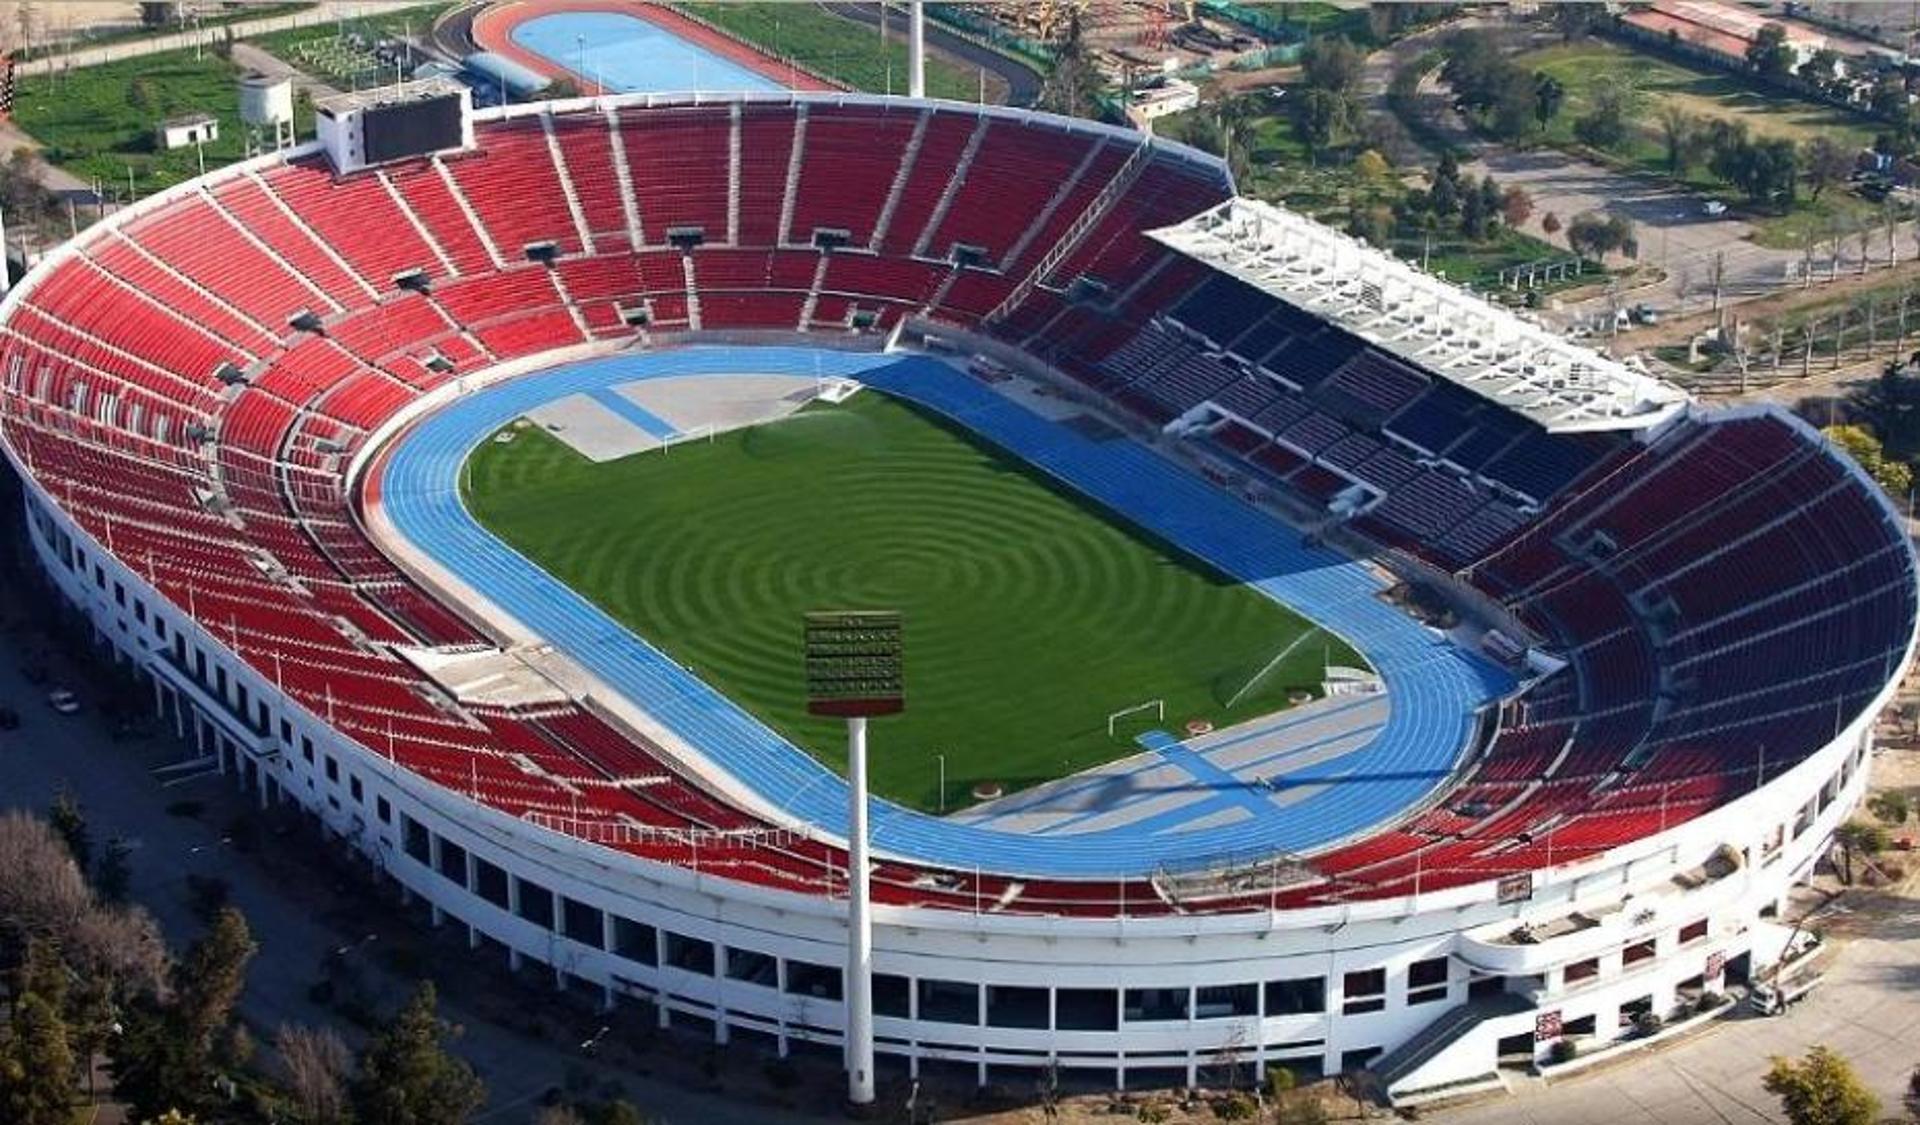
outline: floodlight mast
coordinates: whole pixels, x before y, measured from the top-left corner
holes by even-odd
[[[923,99],[926,95],[925,64],[925,16],[923,0],[912,0],[909,6],[909,37],[910,97]]]
[[[865,1107],[875,1101],[872,983],[872,937],[868,824],[867,717],[851,716],[847,718],[849,797],[848,853],[849,925],[845,989],[847,1020],[845,1046],[849,1103]]]
[[[845,718],[848,734],[848,935],[844,988],[845,1031],[843,1039],[849,1107],[858,1112],[872,1105],[876,1098],[872,988],[873,950],[871,911],[867,723],[869,716],[895,714],[903,710],[901,616],[893,611],[831,611],[809,613],[804,617],[808,711],[812,714]]]

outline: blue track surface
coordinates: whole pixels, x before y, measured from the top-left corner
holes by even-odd
[[[636,379],[743,374],[845,375],[948,416],[1154,533],[1167,538],[1347,639],[1367,656],[1388,685],[1391,715],[1370,746],[1274,779],[1285,788],[1318,787],[1285,807],[1258,799],[1254,788],[1241,786],[1229,799],[1258,808],[1258,816],[1214,828],[1166,834],[1165,825],[1138,823],[1067,837],[1020,834],[949,822],[876,800],[870,817],[876,848],[934,864],[1018,874],[1083,877],[1148,874],[1157,866],[1276,851],[1308,853],[1365,830],[1418,801],[1445,777],[1471,737],[1476,709],[1514,686],[1505,672],[1445,641],[1377,599],[1382,584],[1367,568],[1328,550],[1306,546],[1295,530],[1254,510],[1130,440],[1095,442],[1021,407],[944,363],[922,358],[781,348],[702,347],[589,361],[507,381],[451,402],[404,435],[388,460],[381,488],[385,508],[403,537],[648,712],[775,806],[835,834],[844,833],[847,799],[843,780],[486,531],[468,514],[457,492],[467,454],[499,428],[547,401]]]
[[[646,19],[617,11],[556,12],[532,18],[516,26],[510,34],[515,44],[612,91],[658,93],[691,92],[779,91],[787,88],[782,83],[688,41]]]

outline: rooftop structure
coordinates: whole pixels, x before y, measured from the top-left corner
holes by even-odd
[[[1555,432],[1639,429],[1653,427],[1681,412],[1689,398],[1680,388],[1571,342],[1450,283],[1427,274],[1385,252],[1286,209],[1260,201],[1233,198],[1177,225],[1146,232],[1150,238],[1328,321],[1444,379],[1460,385]]]

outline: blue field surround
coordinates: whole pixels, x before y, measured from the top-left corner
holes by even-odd
[[[1165,538],[1345,639],[1370,660],[1388,688],[1389,717],[1369,744],[1351,753],[1290,772],[1278,761],[1261,785],[1228,781],[1234,790],[1190,806],[1195,821],[1231,803],[1257,815],[1180,833],[1146,820],[1072,835],[1040,835],[951,822],[876,800],[870,812],[874,844],[879,853],[962,870],[978,867],[1012,875],[1091,878],[1147,875],[1156,869],[1271,853],[1311,854],[1391,820],[1434,792],[1470,746],[1480,709],[1515,688],[1513,677],[1382,601],[1383,579],[1364,563],[1304,542],[1301,533],[1134,440],[1093,440],[1021,406],[946,362],[922,356],[779,347],[702,347],[627,354],[570,364],[507,380],[452,400],[398,437],[384,465],[379,498],[401,537],[648,713],[774,807],[833,836],[844,835],[848,804],[844,780],[482,527],[466,509],[457,490],[463,464],[475,447],[528,411],[559,398],[652,378],[747,375],[843,376],[945,416],[1153,534]],[[876,752],[884,745],[885,723],[874,728]],[[1161,745],[1161,754],[1192,752]]]

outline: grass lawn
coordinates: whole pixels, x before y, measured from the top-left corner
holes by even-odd
[[[197,175],[200,166],[193,147],[165,153],[154,144],[154,128],[162,118],[191,111],[212,113],[219,118],[220,139],[205,146],[205,163],[209,169],[237,160],[244,154],[244,135],[238,115],[237,66],[210,49],[197,58],[190,48],[73,70],[54,75],[22,78],[16,86],[15,122],[45,146],[44,158],[84,179],[98,180],[106,191],[125,193],[131,167],[138,195],[145,196]],[[312,135],[312,110],[303,103],[297,108],[296,125],[301,136]]]
[[[1658,116],[1670,105],[1699,120],[1725,120],[1744,124],[1755,138],[1783,138],[1799,144],[1821,135],[1849,148],[1870,146],[1876,130],[1870,123],[1846,111],[1758,87],[1728,73],[1693,68],[1611,42],[1592,40],[1523,53],[1514,59],[1520,66],[1552,75],[1566,88],[1566,102],[1542,138],[1556,147],[1578,147],[1573,124],[1588,112],[1592,89],[1600,75],[1631,73],[1645,103],[1627,140],[1608,154],[1633,167],[1670,179]],[[1782,215],[1757,215],[1755,243],[1778,248],[1797,247],[1805,230],[1821,231],[1832,222],[1878,215],[1879,208],[1835,186],[1814,202],[1803,193],[1794,209]],[[1737,200],[1728,185],[1697,164],[1681,182],[1695,190]]]
[[[994,781],[1014,790],[1133,753],[1137,723],[1110,740],[1104,727],[1109,712],[1164,697],[1169,729],[1201,717],[1222,725],[1285,708],[1290,690],[1317,690],[1323,663],[1364,665],[1354,651],[1283,607],[1068,495],[1024,464],[900,401],[870,391],[839,407],[816,406],[791,419],[597,466],[538,429],[524,428],[510,444],[483,443],[470,462],[465,502],[496,534],[829,765],[844,768],[843,726],[803,713],[801,614],[814,609],[897,608],[905,613],[908,701],[905,715],[875,721],[871,779],[876,792],[922,810],[938,806],[936,754],[946,754],[949,810],[962,805],[975,782]],[[1293,653],[1247,686],[1295,641]]]
[[[683,9],[776,55],[793,59],[811,70],[865,92],[905,94],[908,84],[908,61],[904,17],[892,19],[884,51],[877,30],[837,17],[810,4],[778,3],[688,3]],[[980,81],[977,73],[929,53],[927,61],[927,84],[929,96],[966,101],[978,100]]]

